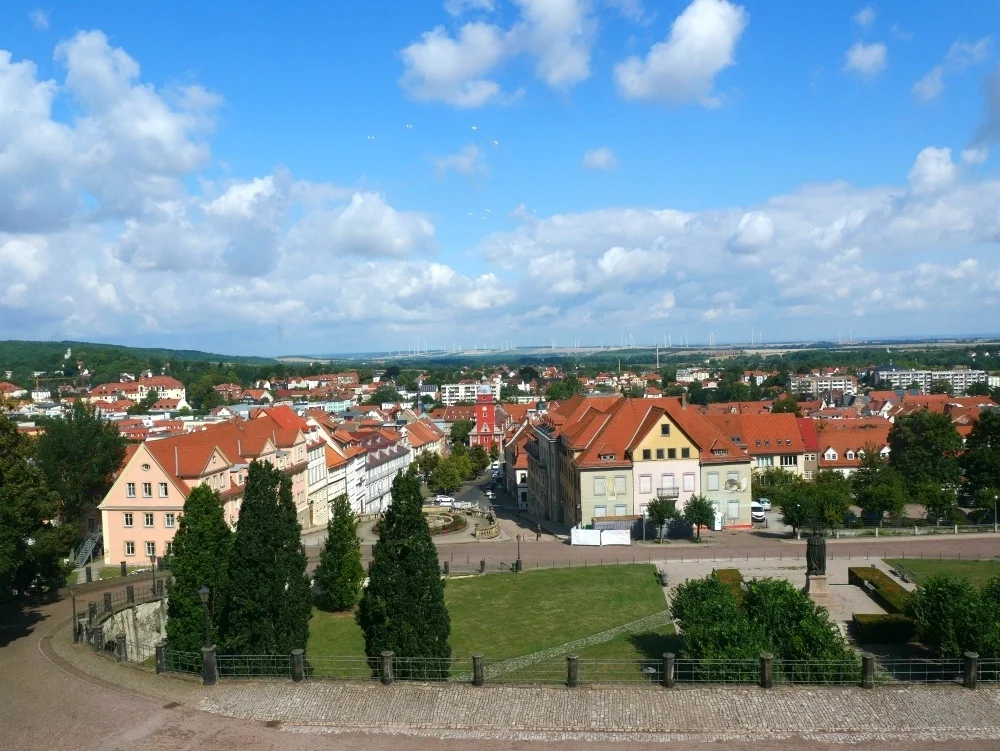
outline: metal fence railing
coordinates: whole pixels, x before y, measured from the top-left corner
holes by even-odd
[[[1000,683],[1000,658],[980,658],[978,666],[979,670],[978,681],[986,683]]]
[[[856,660],[822,661],[818,660],[774,660],[774,682],[780,684],[799,685],[859,685],[862,678],[862,665],[860,658]]]
[[[305,677],[315,679],[342,680],[373,680],[378,678],[380,667],[379,660],[365,657],[345,657],[321,655],[317,656],[306,654],[304,662]]]
[[[581,684],[637,684],[658,685],[664,681],[663,660],[617,660],[589,659],[580,661],[580,673],[579,677]]]
[[[407,657],[393,657],[393,677],[398,680],[421,681],[443,681],[460,679],[459,671],[467,672],[470,668],[470,661],[456,658]]]
[[[489,684],[565,684],[567,680],[567,665],[565,656],[525,662],[517,660],[498,661],[484,660],[485,682]]]
[[[239,679],[244,678],[292,678],[292,655],[216,655],[216,662],[219,678]]]
[[[959,658],[919,659],[904,659],[880,658],[875,661],[875,682],[880,684],[897,683],[961,683],[963,679],[963,660]]]
[[[675,678],[678,683],[744,684],[754,684],[760,682],[760,659],[737,659],[733,660],[717,659],[700,660],[696,659],[676,659],[675,664]]]
[[[201,653],[193,652],[184,652],[176,650],[166,649],[164,653],[165,663],[165,672],[198,675],[203,675],[203,658]]]

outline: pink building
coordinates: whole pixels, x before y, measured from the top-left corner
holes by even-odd
[[[140,564],[151,556],[168,555],[187,494],[196,486],[206,485],[219,492],[226,521],[233,527],[237,522],[249,463],[254,460],[265,461],[279,468],[291,478],[293,497],[298,513],[308,512],[306,439],[301,430],[284,428],[275,418],[265,415],[246,422],[234,420],[200,431],[129,446],[117,478],[98,508],[101,515],[105,564],[123,560]]]

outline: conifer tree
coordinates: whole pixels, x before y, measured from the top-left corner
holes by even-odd
[[[202,586],[207,586],[210,592],[208,604],[212,644],[218,639],[218,625],[225,601],[227,564],[232,534],[224,519],[223,509],[218,493],[203,485],[193,489],[186,500],[173,543],[171,569],[174,576],[168,599],[167,641],[171,649],[186,652],[199,652],[204,642],[204,607],[201,601],[199,591]]]
[[[306,558],[300,543],[300,531],[292,498],[290,480],[278,469],[268,464],[255,461],[250,464],[239,521],[230,551],[227,600],[221,624],[221,643],[228,654],[288,654],[292,649],[305,648],[311,607],[309,585],[305,577]]]
[[[364,572],[361,560],[360,544],[357,532],[357,521],[346,494],[342,494],[333,500],[332,514],[328,524],[327,537],[321,555],[319,564],[314,573],[315,582],[319,592],[316,598],[317,606],[321,609],[331,611],[349,610],[357,604]]]
[[[384,518],[379,541],[375,545],[368,585],[359,604],[357,620],[364,633],[366,655],[376,659],[385,649],[402,658],[450,658],[450,621],[444,600],[444,583],[439,573],[437,552],[421,509],[420,481],[412,469],[395,477],[391,491],[392,503]],[[404,659],[397,663],[395,671],[401,677],[441,678],[447,675],[447,668],[437,668],[425,662],[409,662]]]

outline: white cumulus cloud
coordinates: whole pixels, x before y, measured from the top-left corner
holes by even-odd
[[[871,80],[887,68],[887,47],[881,43],[866,44],[861,42],[856,42],[847,51],[845,55],[845,71],[855,74],[864,79]]]
[[[749,15],[745,8],[725,0],[694,0],[674,21],[666,40],[653,45],[646,58],[630,57],[615,66],[615,77],[620,92],[626,99],[660,99],[673,104],[697,103],[714,107],[721,100],[712,92],[716,75],[734,63],[735,49],[749,21]]]
[[[451,171],[461,175],[469,176],[488,173],[488,169],[484,152],[475,144],[468,144],[455,153],[439,157],[432,157],[432,161],[439,176]]]
[[[618,167],[618,161],[612,149],[608,147],[599,147],[585,152],[582,162],[582,166],[588,169],[605,170],[610,170]]]
[[[950,148],[927,147],[919,153],[908,175],[909,182],[914,191],[922,193],[933,192],[952,185],[958,177],[958,169],[952,158],[952,152]]]
[[[854,22],[863,29],[868,30],[873,24],[876,17],[876,11],[870,6],[866,6],[857,12],[853,17]]]
[[[955,73],[960,72],[969,67],[983,62],[987,59],[992,48],[992,37],[984,37],[974,42],[964,42],[960,40],[952,43],[943,61],[934,67],[922,78],[913,85],[912,90],[914,95],[920,100],[926,102],[937,98],[944,89],[946,76]]]

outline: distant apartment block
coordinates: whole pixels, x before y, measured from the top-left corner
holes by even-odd
[[[834,391],[850,394],[857,394],[858,386],[856,377],[844,374],[832,375],[820,375],[811,374],[807,375],[796,375],[791,377],[791,392],[812,395],[819,395]]]
[[[987,383],[989,379],[985,370],[959,369],[939,371],[904,369],[891,365],[879,367],[875,369],[876,380],[888,382],[894,389],[906,389],[909,385],[914,383],[918,385],[923,393],[929,393],[931,385],[936,381],[948,381],[954,396],[964,395],[968,386],[977,383]]]
[[[494,399],[499,402],[500,396],[500,384],[480,384],[479,382],[471,380],[454,384],[444,384],[440,386],[441,400],[445,406],[451,406],[460,402],[468,402],[473,403],[477,401],[478,391],[481,385],[489,387],[493,393]]]

